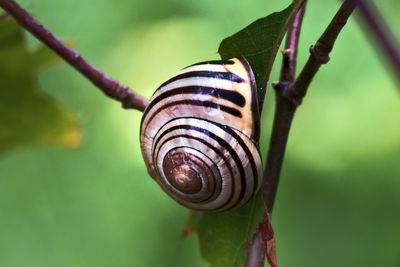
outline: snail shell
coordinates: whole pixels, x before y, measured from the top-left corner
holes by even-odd
[[[153,95],[142,117],[140,138],[142,153],[149,173],[168,195],[181,204],[191,209],[207,211],[220,211],[238,207],[246,203],[259,188],[262,177],[262,163],[258,148],[259,134],[259,113],[255,79],[249,64],[244,57],[228,60],[210,61],[195,64],[181,70],[160,86]]]

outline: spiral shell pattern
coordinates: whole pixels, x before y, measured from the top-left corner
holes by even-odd
[[[221,61],[211,61],[195,64],[181,70],[160,86],[153,95],[144,113],[141,124],[141,149],[147,167],[150,174],[162,188],[174,199],[181,204],[191,209],[209,211],[219,211],[238,207],[247,202],[260,186],[262,175],[262,163],[258,148],[259,130],[259,115],[256,88],[253,72],[244,57]]]

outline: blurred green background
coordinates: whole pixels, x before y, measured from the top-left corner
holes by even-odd
[[[46,147],[22,147],[0,157],[0,266],[208,266],[200,257],[196,235],[185,239],[179,237],[189,211],[170,200],[148,176],[140,154],[139,135],[140,112],[123,110],[118,103],[108,99],[68,65],[61,64],[41,72],[38,78],[42,89],[67,105],[79,115],[83,133],[82,147],[74,150]],[[295,118],[290,136],[273,218],[277,239],[278,260],[281,266],[398,266],[400,258],[400,98],[389,65],[379,59],[380,50],[364,34],[354,17],[340,36],[331,56],[331,62],[321,68]],[[291,1],[265,0],[239,1],[187,0],[142,1],[135,0],[20,0],[21,4],[33,13],[45,25],[60,37],[73,37],[77,42],[76,49],[90,61],[111,76],[128,84],[147,98],[161,83],[180,68],[199,61],[218,58],[216,52],[220,41],[260,17],[285,8]],[[310,0],[307,9],[300,43],[299,66],[303,65],[308,55],[308,47],[319,37],[339,6],[339,0],[322,1]],[[274,95],[269,87],[263,118],[262,150],[265,156],[274,107]],[[398,16],[400,1],[392,0],[380,4],[383,13],[399,39]],[[272,81],[278,78],[278,63],[271,76]],[[26,35],[31,44],[36,42],[33,37]]]

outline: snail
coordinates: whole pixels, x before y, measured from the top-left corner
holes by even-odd
[[[258,147],[260,131],[260,118],[255,79],[249,63],[244,57],[231,59],[201,62],[182,69],[161,85],[152,96],[144,112],[141,123],[140,141],[143,157],[149,173],[167,194],[181,204],[191,209],[205,211],[221,211],[239,207],[246,203],[258,190],[262,179],[262,163]]]

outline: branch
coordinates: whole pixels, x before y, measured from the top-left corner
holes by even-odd
[[[261,189],[264,203],[271,214],[277,189],[280,173],[289,132],[290,128],[297,106],[301,104],[302,100],[305,95],[312,80],[321,65],[328,62],[330,53],[337,38],[342,28],[343,28],[356,5],[353,0],[345,0],[327,28],[315,45],[311,46],[310,50],[311,54],[299,76],[293,83],[291,79],[294,77],[295,55],[297,48],[298,36],[291,37],[286,44],[288,48],[284,50],[284,62],[280,81],[274,84],[276,95],[276,107],[273,128],[271,136],[266,166],[264,172],[263,184]],[[285,64],[286,60],[289,63]]]
[[[371,2],[364,0],[356,0],[360,13],[363,18],[369,29],[375,37],[386,55],[388,60],[391,62],[397,74],[397,78],[400,78],[400,51],[396,47],[393,40],[393,36],[389,32],[382,17],[380,16],[378,11]]]
[[[310,49],[311,54],[306,64],[297,79],[293,83],[293,78],[295,75],[296,56],[299,30],[293,27],[293,31],[288,37],[285,48],[283,51],[283,61],[280,81],[273,84],[276,92],[276,105],[274,121],[270,142],[266,166],[264,172],[263,184],[261,189],[264,202],[270,214],[272,211],[280,175],[283,160],[290,128],[296,109],[301,103],[313,78],[321,65],[329,61],[329,54],[333,47],[334,43],[356,5],[353,0],[346,0],[342,5],[329,25],[316,43]]]
[[[8,13],[5,12],[3,13],[4,12],[0,13],[0,21],[8,17]]]
[[[0,6],[12,16],[13,16],[20,25],[26,29],[44,43],[51,49],[59,55],[73,67],[86,77],[109,97],[121,102],[124,108],[129,109],[136,109],[142,111],[144,110],[148,102],[149,101],[133,91],[126,85],[108,76],[91,64],[75,51],[69,47],[41,24],[26,11],[22,8],[13,0],[0,0]]]
[[[245,255],[245,263],[244,263],[246,267],[263,267],[264,265],[265,260],[266,250],[262,237],[261,233],[257,230],[252,236],[249,241],[246,248]]]
[[[312,80],[321,66],[329,61],[329,54],[333,48],[333,46],[340,32],[345,25],[349,17],[352,13],[356,6],[356,2],[353,0],[345,0],[333,19],[319,39],[316,44],[310,47],[310,52],[311,54],[307,62],[296,81],[283,92],[283,96],[286,98],[296,106],[300,105],[305,95]]]

